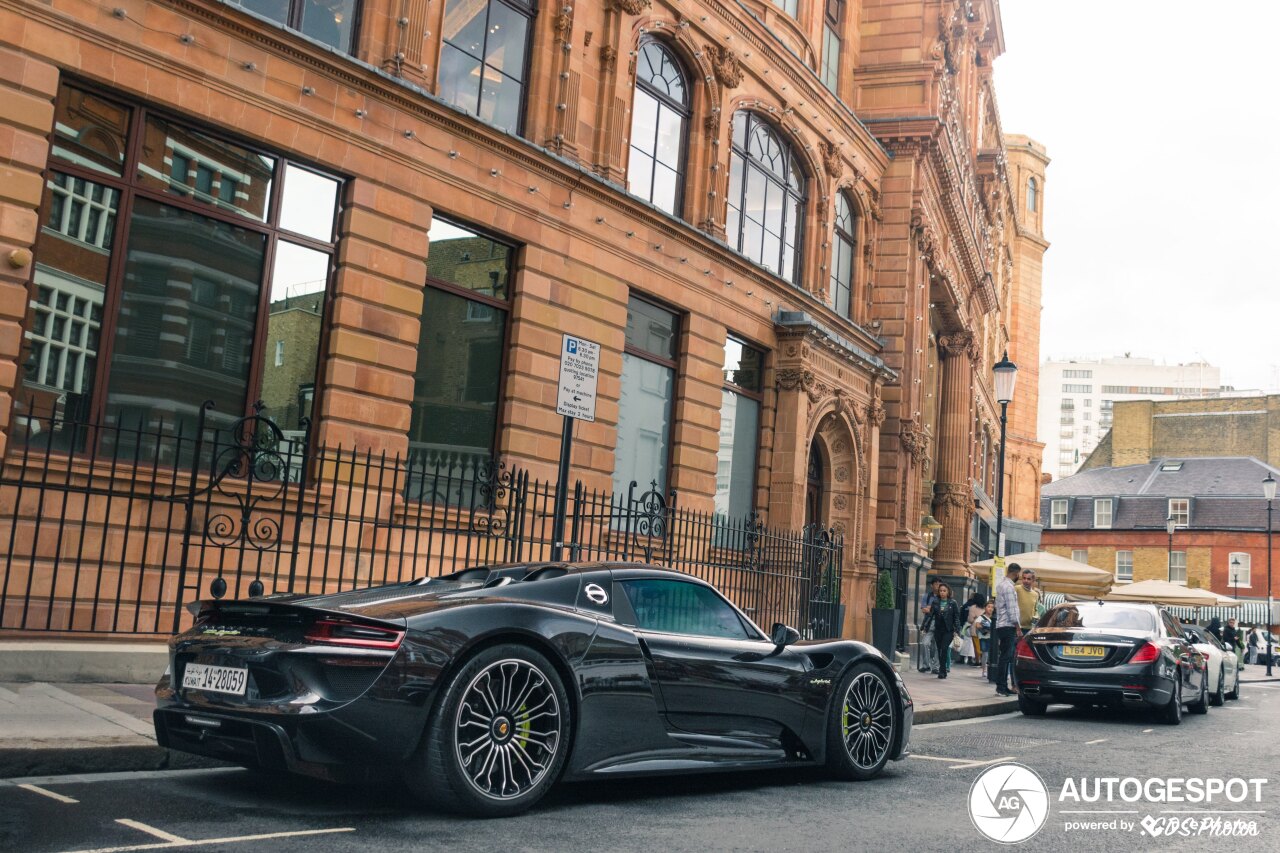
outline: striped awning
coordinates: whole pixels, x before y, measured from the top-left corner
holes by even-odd
[[[1235,618],[1239,624],[1252,625],[1261,624],[1267,621],[1267,602],[1263,601],[1241,599],[1236,607],[1205,607],[1199,608],[1179,606],[1168,606],[1164,608],[1180,619],[1198,619],[1206,621],[1216,617],[1224,622],[1230,618]],[[1063,593],[1045,593],[1043,598],[1046,606],[1052,607],[1062,603],[1067,599]],[[1272,604],[1271,625],[1280,624],[1280,601]]]

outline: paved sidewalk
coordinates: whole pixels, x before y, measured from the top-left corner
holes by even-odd
[[[915,704],[915,719],[917,723],[929,723],[1004,713],[1017,710],[1017,699],[997,696],[994,685],[981,676],[981,668],[960,665],[953,668],[947,679],[939,679],[935,674],[919,673],[913,665],[903,663],[900,671]]]
[[[0,778],[43,775],[203,766],[213,763],[165,750],[156,744],[151,719],[151,685],[64,683],[0,683]]]

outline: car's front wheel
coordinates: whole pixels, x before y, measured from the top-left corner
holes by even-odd
[[[1222,706],[1225,701],[1225,668],[1220,667],[1218,677],[1216,690],[1210,696],[1210,704],[1217,706]]]
[[[1235,678],[1233,686],[1233,690],[1226,694],[1226,698],[1230,700],[1238,700],[1240,697],[1240,691],[1241,687],[1240,682],[1240,670],[1236,669]]]
[[[834,696],[828,722],[827,769],[838,778],[858,780],[870,779],[879,774],[887,762],[896,737],[899,724],[894,704],[898,701],[897,692],[888,677],[873,664],[861,663],[851,668],[842,679]]]
[[[432,806],[482,817],[512,816],[528,809],[546,794],[559,776],[569,750],[570,708],[567,695],[555,668],[542,654],[523,645],[505,644],[480,651],[449,679],[407,777],[416,794]]]

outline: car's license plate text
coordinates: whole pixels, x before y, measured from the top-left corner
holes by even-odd
[[[1088,658],[1101,658],[1105,656],[1106,652],[1105,647],[1099,646],[1085,646],[1065,645],[1061,648],[1063,657]]]
[[[188,663],[184,671],[182,685],[184,689],[192,689],[236,695],[245,695],[247,683],[247,669],[192,663]]]

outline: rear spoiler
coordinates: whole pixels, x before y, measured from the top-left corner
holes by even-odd
[[[197,618],[204,612],[216,612],[231,615],[264,616],[273,614],[302,616],[310,614],[317,617],[330,618],[335,617],[353,622],[381,625],[403,628],[406,623],[405,618],[372,617],[335,607],[296,604],[259,598],[255,599],[200,599],[186,605],[186,610]]]

